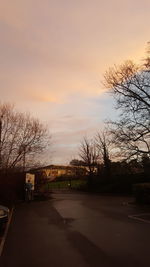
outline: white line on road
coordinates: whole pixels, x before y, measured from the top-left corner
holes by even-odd
[[[150,217],[150,213],[141,213],[143,214],[129,215],[128,214],[128,218],[135,219],[133,220],[138,220],[146,223],[150,223],[150,220],[148,220],[140,218],[138,218],[142,216],[149,215]]]

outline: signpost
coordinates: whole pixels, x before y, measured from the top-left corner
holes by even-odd
[[[29,181],[32,185],[32,188],[30,192],[30,195],[31,199],[29,200],[33,200],[34,199],[34,195],[35,183],[35,175],[30,173],[26,173],[26,180],[25,178],[26,185]]]
[[[26,184],[29,180],[32,185],[32,190],[34,190],[35,184],[35,175],[30,173],[26,173]]]

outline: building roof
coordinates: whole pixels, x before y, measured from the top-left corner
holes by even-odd
[[[73,169],[82,168],[82,166],[77,166],[69,165],[71,166],[67,165],[49,165],[40,167],[37,168],[29,170],[32,171],[39,171],[45,169]]]

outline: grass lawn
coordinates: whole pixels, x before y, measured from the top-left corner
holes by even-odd
[[[86,180],[68,180],[66,181],[58,181],[50,182],[46,185],[47,187],[47,189],[62,189],[67,188],[78,189],[83,187],[86,186],[87,182]]]

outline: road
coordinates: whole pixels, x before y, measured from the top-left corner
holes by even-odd
[[[66,267],[121,267],[146,267],[150,266],[150,223],[147,221],[141,221],[131,216],[150,212],[149,207],[139,207],[131,203],[131,199],[127,197],[120,197],[104,196],[74,193],[64,193],[58,194],[52,194],[52,198],[48,201],[40,201],[29,203],[24,203],[20,204],[16,207],[0,261],[0,267],[57,267],[61,266]]]

